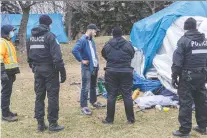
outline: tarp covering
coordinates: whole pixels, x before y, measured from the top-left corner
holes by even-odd
[[[157,76],[161,82],[164,87],[172,92],[176,93],[176,89],[173,89],[171,85],[171,73],[172,59],[173,53],[177,45],[177,41],[184,35],[184,31],[183,29],[184,23],[187,18],[189,18],[189,16],[185,16],[178,18],[168,29],[164,38],[163,43],[161,47],[158,51],[156,55],[153,60],[153,64],[152,68],[149,69],[146,74],[146,78],[154,78],[154,76]],[[136,49],[135,59],[133,59],[132,66],[139,75],[142,76],[142,74],[144,67],[144,61],[145,59],[141,51],[137,50]],[[203,33],[207,36],[207,18],[203,17],[195,16],[192,17],[197,20],[197,27],[200,32]],[[136,56],[136,55],[138,55],[140,56]],[[135,62],[136,60],[136,64]]]
[[[157,71],[157,73],[158,77],[161,82],[167,89],[173,91],[171,92],[176,92],[176,90],[171,87],[171,70],[173,53],[176,48],[177,44],[177,42],[184,34],[184,30],[182,29],[185,21],[186,21],[186,19],[190,17],[186,16],[183,16],[185,17],[178,18],[170,27],[167,31],[165,38],[164,36],[163,44],[157,53],[153,60],[153,65]],[[201,17],[197,17],[195,16],[192,18],[196,19],[197,23],[197,27],[199,31],[203,33],[207,36],[207,31],[204,30],[207,30],[207,18]]]
[[[53,21],[53,23],[51,25],[51,32],[52,32],[57,36],[57,40],[61,43],[67,43],[68,41],[68,39],[64,30],[64,26],[62,20],[62,15],[60,14],[48,14],[51,18]],[[1,18],[1,26],[7,24],[13,25],[13,26],[17,28],[17,32],[19,29],[22,17],[22,14],[0,14]],[[41,14],[30,14],[27,26],[27,38],[30,37],[31,33],[31,29],[39,24],[39,16],[40,18]]]
[[[135,72],[134,71],[133,80],[133,89],[139,88],[142,92],[151,91],[157,90],[158,89],[162,86],[159,80],[148,80],[140,76]]]
[[[146,71],[151,67],[153,59],[157,52],[160,48],[161,46],[167,30],[176,19],[182,16],[198,16],[207,17],[207,1],[187,1],[189,2],[183,1],[178,1],[180,2],[175,2],[168,7],[134,24],[132,29],[131,31],[130,38],[134,47],[141,49],[142,49],[145,57],[145,62],[143,74],[146,74]]]

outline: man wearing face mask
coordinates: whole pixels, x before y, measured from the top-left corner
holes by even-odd
[[[49,127],[49,131],[60,131],[64,129],[64,126],[59,126],[57,122],[58,118],[59,106],[59,95],[60,83],[64,83],[66,79],[66,72],[59,43],[58,42],[55,35],[51,32],[49,27],[52,23],[52,19],[47,15],[41,15],[39,19],[39,25],[31,30],[32,35],[27,42],[27,49],[28,61],[29,65],[32,69],[35,79],[35,91],[36,95],[35,108],[35,117],[38,123],[38,131],[42,132],[47,129],[44,120],[45,110],[45,106],[44,102],[47,91],[48,103],[48,115]],[[59,72],[61,79],[59,83]]]
[[[80,99],[81,113],[82,114],[86,115],[90,115],[93,113],[92,112],[88,107],[87,98],[88,100],[88,94],[90,90],[90,102],[92,105],[92,106],[96,108],[105,107],[105,105],[103,105],[99,102],[97,102],[96,89],[96,85],[98,72],[99,68],[98,57],[96,51],[96,46],[92,38],[95,36],[97,31],[99,31],[99,30],[95,24],[90,24],[87,26],[87,30],[86,32],[77,42],[72,51],[73,54],[76,59],[80,62],[81,62],[82,74],[82,86]]]
[[[200,33],[196,28],[198,24],[194,18],[188,18],[184,24],[184,28],[187,32],[180,39],[177,44],[177,48],[173,54],[172,77],[172,86],[178,90],[180,108],[179,109],[179,120],[181,127],[176,131],[172,135],[181,137],[184,136],[189,136],[192,126],[192,108],[193,102],[195,105],[195,115],[198,126],[194,127],[193,129],[203,135],[207,135],[207,91],[205,86],[206,80],[207,58],[207,40],[204,34]]]
[[[11,112],[9,107],[10,105],[10,100],[12,92],[13,84],[13,83],[16,79],[16,74],[20,73],[19,67],[17,59],[16,51],[14,46],[11,40],[14,35],[15,28],[13,26],[9,25],[3,25],[1,28],[1,34],[0,45],[1,49],[0,52],[1,70],[1,88],[2,86],[1,93],[1,104],[2,116],[2,120],[4,120],[10,122],[17,121],[17,113],[13,113]]]

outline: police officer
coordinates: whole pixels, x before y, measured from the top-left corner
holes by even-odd
[[[48,115],[49,127],[49,131],[59,131],[64,129],[64,126],[59,126],[57,122],[58,118],[59,104],[59,95],[60,83],[64,83],[66,79],[66,73],[60,47],[55,35],[50,31],[50,26],[52,22],[51,18],[47,15],[41,15],[39,19],[39,26],[32,29],[32,34],[30,38],[27,43],[28,62],[34,73],[35,81],[35,91],[36,95],[35,108],[35,117],[38,122],[38,131],[43,131],[47,129],[47,128],[44,122],[45,108],[44,100],[46,95],[47,90],[48,102]],[[61,80],[59,83],[59,71],[61,76]]]
[[[12,92],[13,84],[13,83],[16,79],[16,74],[19,73],[20,73],[19,67],[17,59],[16,52],[15,48],[11,40],[14,35],[15,28],[13,26],[9,25],[3,25],[1,28],[0,50],[1,71],[1,88],[2,86],[1,93],[1,104],[2,116],[2,120],[8,121],[10,122],[17,121],[17,113],[13,113],[11,112],[9,107],[10,105],[10,100]]]
[[[206,76],[207,58],[207,40],[204,34],[200,33],[196,28],[197,24],[195,18],[188,18],[184,24],[184,28],[187,32],[180,39],[177,44],[177,48],[174,52],[173,56],[172,75],[172,84],[174,88],[178,88],[179,101],[180,105],[179,114],[180,129],[172,133],[174,134],[172,135],[181,137],[184,136],[189,136],[192,126],[192,107],[193,103],[195,104],[196,120],[198,125],[192,129],[206,136],[207,132],[206,128],[207,126],[207,101],[206,103],[207,95],[207,91],[205,87],[206,80]],[[179,77],[179,82],[178,80]]]
[[[135,51],[130,42],[129,42],[122,37],[122,32],[120,28],[121,27],[115,27],[113,30],[113,38],[107,43],[106,44],[102,50],[102,55],[105,59],[107,62],[105,70],[106,70],[105,75],[105,83],[106,89],[108,93],[107,106],[107,115],[106,119],[102,121],[105,124],[109,124],[113,123],[114,119],[115,109],[116,97],[120,91],[120,94],[121,92],[124,102],[126,115],[129,124],[133,124],[135,121],[134,113],[133,108],[133,101],[131,95],[133,83],[133,69],[131,66],[131,60],[133,59]]]

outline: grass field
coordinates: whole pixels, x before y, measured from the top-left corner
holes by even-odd
[[[21,74],[17,75],[17,80],[14,84],[13,93],[11,103],[11,107],[12,111],[17,112],[19,116],[19,121],[13,123],[1,122],[1,137],[4,138],[121,138],[174,138],[171,134],[172,131],[178,128],[179,125],[177,120],[178,110],[176,109],[170,109],[170,111],[166,113],[158,111],[154,109],[148,110],[144,113],[145,112],[136,112],[139,109],[135,109],[136,122],[134,125],[128,125],[126,119],[124,109],[123,101],[117,102],[116,111],[115,121],[113,125],[104,125],[100,122],[105,118],[106,113],[106,109],[93,110],[93,115],[90,117],[80,115],[79,98],[79,92],[76,86],[70,86],[71,83],[76,82],[81,82],[80,77],[80,65],[74,59],[71,53],[72,46],[75,44],[72,41],[71,44],[67,45],[66,44],[62,45],[63,55],[64,60],[66,65],[67,75],[67,81],[61,85],[60,96],[60,101],[59,124],[64,125],[66,130],[56,133],[51,133],[51,134],[47,131],[43,133],[37,133],[36,129],[37,127],[37,121],[33,118],[34,114],[34,105],[35,99],[33,74],[26,63],[26,58],[24,54],[19,54],[20,63],[21,67]],[[95,40],[97,44],[99,53],[104,44],[110,37],[100,37]],[[193,131],[191,138],[207,138],[207,136],[201,136]],[[100,59],[101,65],[101,70],[99,75],[103,75],[103,68],[105,63],[103,59]],[[106,99],[99,97],[98,99],[104,103],[106,103]],[[194,120],[194,126],[195,124],[195,118]],[[47,98],[45,101],[47,102]],[[47,107],[46,112],[47,114]]]

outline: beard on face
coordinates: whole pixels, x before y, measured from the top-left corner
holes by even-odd
[[[93,34],[92,30],[89,34],[89,38],[92,39],[93,38]]]

